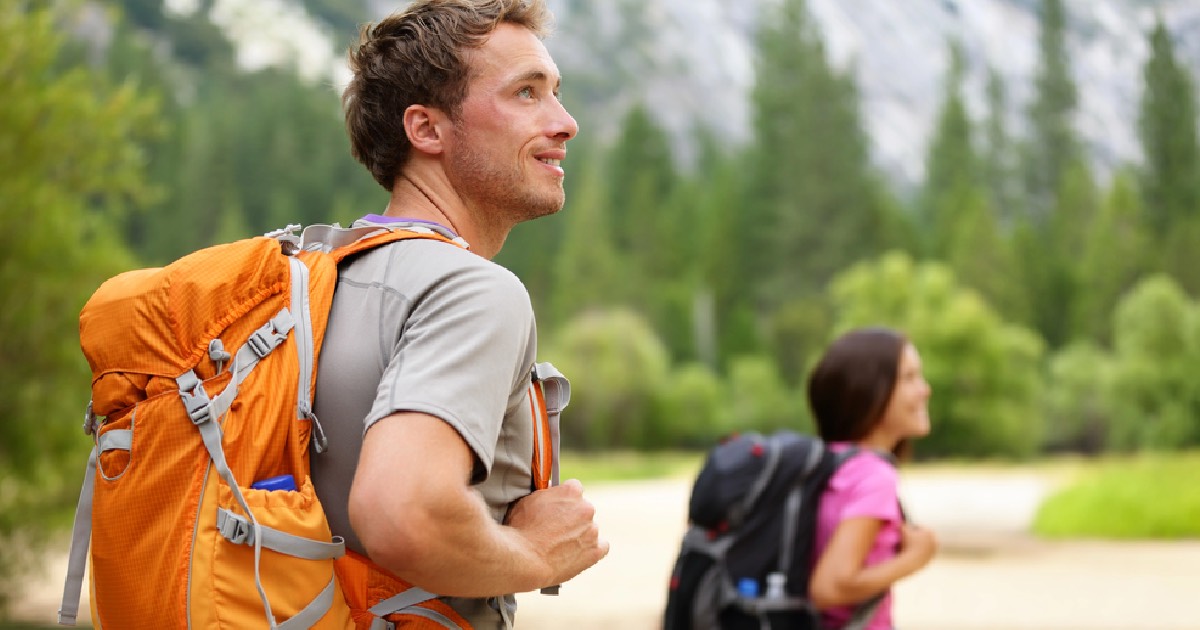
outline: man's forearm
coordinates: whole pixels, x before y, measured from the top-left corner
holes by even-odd
[[[439,501],[427,510],[413,509],[391,514],[381,511],[368,519],[381,521],[362,525],[361,529],[377,532],[364,540],[371,559],[399,577],[440,595],[460,597],[485,597],[510,593],[531,591],[546,585],[550,579],[550,571],[532,542],[518,530],[499,524],[492,520],[482,500],[472,491],[464,490],[462,496]]]

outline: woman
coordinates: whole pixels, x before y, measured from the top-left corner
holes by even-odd
[[[808,379],[808,398],[820,435],[836,452],[857,449],[834,474],[822,497],[818,516],[815,553],[816,561],[810,583],[810,599],[820,612],[824,628],[845,628],[854,620],[854,627],[870,630],[893,629],[890,586],[927,565],[937,549],[933,533],[905,522],[898,500],[895,458],[907,452],[909,439],[926,435],[931,430],[927,406],[931,390],[922,373],[920,357],[915,347],[899,332],[884,328],[863,328],[850,331],[832,343]]]

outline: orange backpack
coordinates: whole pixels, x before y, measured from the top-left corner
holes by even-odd
[[[59,624],[75,624],[86,561],[91,560],[91,617],[96,628],[239,629],[261,627],[286,629],[471,628],[467,622],[433,594],[403,582],[359,555],[345,552],[343,540],[332,535],[309,476],[309,447],[322,453],[326,440],[312,408],[318,357],[337,280],[337,265],[345,257],[388,242],[412,238],[434,239],[467,246],[461,239],[425,224],[403,224],[386,227],[309,226],[298,238],[295,225],[267,235],[203,249],[164,267],[126,272],[105,282],[83,308],[80,318],[81,346],[94,374],[84,429],[95,440],[78,506]],[[569,397],[569,385],[548,363],[535,366],[528,393],[535,427],[534,489],[557,483],[557,415]]]

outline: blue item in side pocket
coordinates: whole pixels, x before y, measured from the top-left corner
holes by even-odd
[[[293,491],[297,490],[294,477],[290,474],[286,474],[261,480],[251,484],[251,488],[272,491],[281,491],[279,490]]]

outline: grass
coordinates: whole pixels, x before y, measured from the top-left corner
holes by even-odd
[[[1200,539],[1200,452],[1180,454],[1149,454],[1134,456],[1112,456],[1096,459],[1073,457],[1054,457],[1019,463],[978,461],[972,462],[924,462],[905,465],[916,469],[972,471],[1001,470],[1015,468],[1039,470],[1065,480],[1061,490],[1046,499],[1035,518],[1034,533],[1049,538],[1159,539]],[[694,478],[706,454],[699,452],[638,453],[634,452],[588,453],[569,451],[561,455],[561,475],[562,479],[577,478],[587,484],[670,478]]]
[[[650,453],[620,452],[588,453],[569,451],[560,455],[560,476],[563,480],[573,478],[579,479],[585,484],[626,481],[673,478],[686,478],[694,476],[698,472],[705,453],[693,452],[662,452]]]
[[[1164,539],[1200,538],[1200,453],[1183,454],[1151,454],[1119,458],[1113,457],[1091,463],[1082,463],[1072,476],[1073,480],[1043,503],[1034,521],[1034,533],[1051,538]]]

